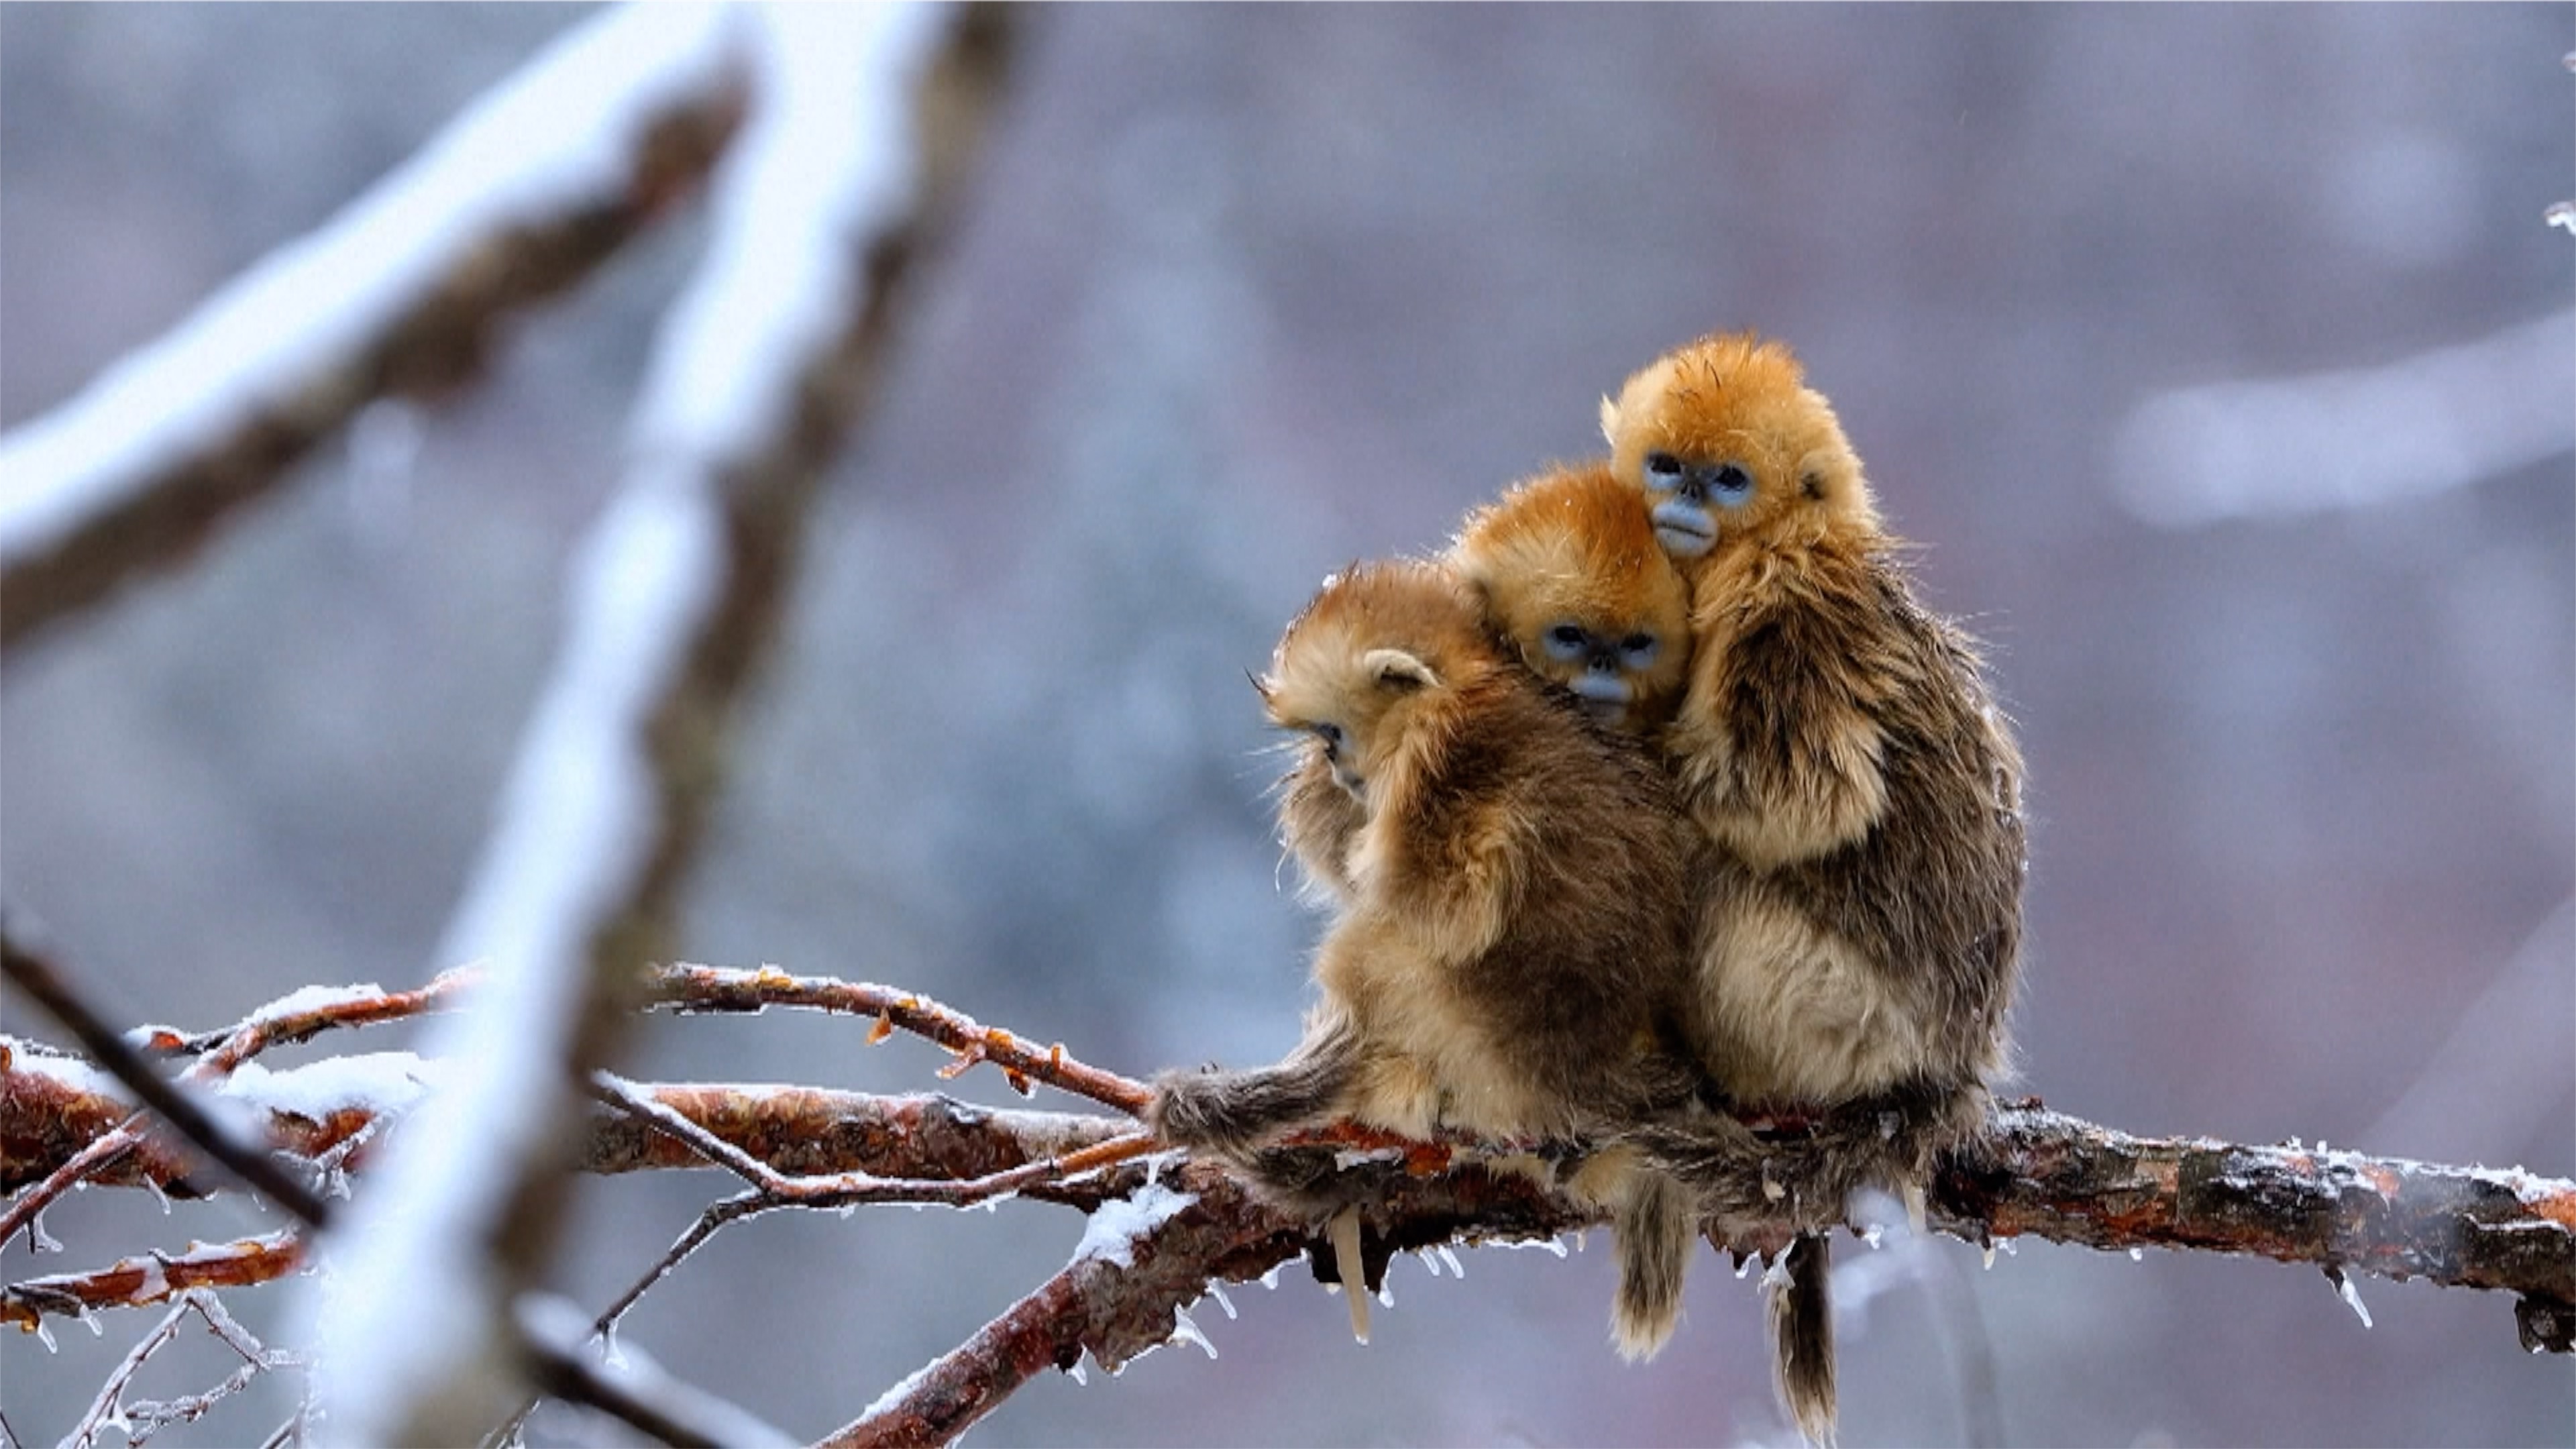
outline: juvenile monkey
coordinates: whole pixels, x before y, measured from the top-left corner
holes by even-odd
[[[1708,1069],[1736,1103],[1821,1113],[1805,1143],[1775,1144],[1758,1192],[1743,1181],[1741,1154],[1702,1152],[1703,1208],[1776,1192],[1818,1230],[1840,1219],[1843,1191],[1874,1178],[1918,1196],[1934,1153],[1974,1135],[2007,1055],[2005,1015],[2017,976],[2024,852],[2019,753],[1983,685],[1975,648],[1956,628],[1918,607],[1841,425],[1785,347],[1746,335],[1710,335],[1670,353],[1633,376],[1601,415],[1617,476],[1644,494],[1658,535],[1692,587],[1693,659],[1681,705],[1664,738],[1686,806],[1718,848],[1706,882],[1691,1023]],[[1811,1440],[1831,1437],[1834,1406],[1825,1238],[1807,1235],[1793,1246],[1771,1308],[1783,1395]]]
[[[1689,595],[1681,576],[1665,554],[1643,501],[1603,463],[1559,466],[1515,486],[1498,501],[1469,514],[1447,556],[1460,575],[1482,597],[1489,622],[1518,648],[1531,670],[1570,689],[1601,722],[1645,736],[1662,727],[1679,700],[1689,657]]]
[[[1282,808],[1289,846],[1342,897],[1313,965],[1322,998],[1287,1060],[1255,1071],[1170,1072],[1157,1079],[1146,1120],[1165,1140],[1251,1163],[1282,1134],[1344,1118],[1419,1139],[1446,1128],[1492,1139],[1577,1139],[1689,1098],[1693,1079],[1668,1039],[1689,972],[1696,902],[1686,863],[1698,841],[1663,772],[1641,748],[1586,721],[1573,701],[1523,670],[1486,628],[1472,590],[1439,564],[1404,561],[1359,565],[1330,580],[1289,627],[1259,688],[1273,723],[1304,735],[1289,798],[1337,792],[1358,823]],[[1634,1358],[1657,1349],[1674,1326],[1696,1221],[1679,1184],[1621,1148],[1592,1157],[1570,1186],[1611,1211],[1622,1271],[1612,1320],[1620,1349]]]

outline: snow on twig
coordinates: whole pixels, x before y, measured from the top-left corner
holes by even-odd
[[[183,1087],[220,1083],[270,1046],[299,1041],[328,1029],[403,1018],[437,1010],[480,977],[470,969],[442,973],[418,989],[388,993],[375,986],[303,990],[263,1007],[222,1033],[191,1040],[162,1029],[147,1030],[136,1048],[197,1052],[197,1059],[178,1078]],[[69,1140],[58,1129],[31,1134],[25,1128],[58,1126],[78,1116],[29,1114],[24,1106],[47,1087],[19,1080],[13,1068],[47,1071],[42,1053],[9,1052],[0,1038],[0,1072],[8,1072],[9,1089],[0,1103],[11,1124],[9,1166],[0,1172],[14,1189],[28,1163],[51,1161],[51,1177],[0,1211],[0,1241],[4,1241],[69,1187],[130,1166],[143,1179],[165,1187],[183,1177],[186,1161],[145,1137],[141,1115],[127,1115],[116,1131],[88,1136],[73,1156],[50,1155],[45,1144]],[[93,1116],[111,1110],[112,1097],[93,1090],[78,1093],[81,1108]]]
[[[120,1259],[107,1267],[83,1273],[50,1275],[0,1287],[0,1323],[31,1330],[47,1316],[76,1317],[105,1308],[149,1306],[191,1290],[249,1286],[274,1280],[296,1270],[303,1261],[303,1240],[296,1230],[282,1230],[221,1245],[193,1244],[182,1253],[156,1253]]]
[[[193,1093],[191,1086],[166,1079],[122,1034],[112,1029],[57,968],[37,934],[22,916],[0,907],[0,964],[10,981],[63,1025],[117,1081],[200,1151],[310,1225],[320,1225],[329,1210],[312,1188],[279,1165],[238,1119]],[[0,1242],[38,1205],[21,1201],[0,1222]]]
[[[134,571],[180,556],[223,515],[271,487],[286,466],[375,397],[449,388],[477,368],[489,332],[500,315],[571,286],[691,187],[723,146],[739,108],[732,15],[718,6],[651,5],[613,11],[558,41],[319,230],[279,250],[209,299],[167,336],[124,359],[65,404],[0,438],[0,645],[94,600]]]

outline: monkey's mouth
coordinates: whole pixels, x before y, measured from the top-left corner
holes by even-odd
[[[1677,499],[1669,499],[1655,505],[1650,514],[1658,540],[1668,553],[1677,557],[1690,558],[1703,554],[1713,547],[1716,536],[1715,522],[1706,509]]]
[[[1568,687],[1586,714],[1598,722],[1612,726],[1621,724],[1633,693],[1627,682],[1615,676],[1586,671],[1568,682]]]

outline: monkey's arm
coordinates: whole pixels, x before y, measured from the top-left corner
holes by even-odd
[[[1786,559],[1765,561],[1773,577],[1750,598],[1726,599],[1705,619],[1689,697],[1666,739],[1692,811],[1713,837],[1759,868],[1774,868],[1821,856],[1865,838],[1889,808],[1885,764],[1888,715],[1923,678],[1924,662],[1897,598],[1866,560],[1803,549]]]
[[[1143,1116],[1147,1124],[1164,1142],[1241,1157],[1268,1140],[1301,1126],[1320,1125],[1339,1116],[1361,1063],[1360,1037],[1344,1013],[1328,1010],[1311,1023],[1306,1037],[1287,1059],[1271,1067],[1242,1071],[1170,1071],[1157,1077]]]

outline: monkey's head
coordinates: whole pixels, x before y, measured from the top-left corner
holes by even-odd
[[[1532,671],[1569,688],[1599,720],[1614,727],[1648,730],[1661,723],[1679,697],[1688,670],[1688,588],[1661,546],[1644,500],[1601,463],[1556,468],[1517,485],[1498,502],[1470,514],[1449,554],[1461,577],[1481,601],[1489,626],[1512,644]]]
[[[1274,724],[1309,736],[1306,748],[1330,770],[1336,783],[1365,804],[1371,784],[1398,755],[1410,733],[1438,716],[1457,691],[1507,666],[1486,634],[1473,596],[1448,568],[1420,560],[1355,564],[1330,578],[1286,630],[1266,675],[1254,680]]]
[[[1669,554],[1691,568],[1728,544],[1793,529],[1816,534],[1847,526],[1876,527],[1876,515],[1860,465],[1826,399],[1803,384],[1803,369],[1785,345],[1742,334],[1712,334],[1668,353],[1628,379],[1616,401],[1604,398],[1601,419],[1616,476],[1645,493],[1658,537]]]

